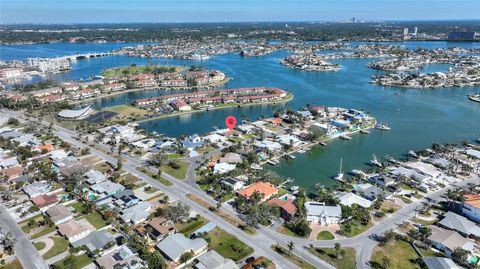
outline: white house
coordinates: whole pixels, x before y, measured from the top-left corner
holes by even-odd
[[[236,192],[241,189],[245,186],[245,181],[237,179],[237,178],[228,177],[222,181],[222,184],[233,189],[234,192]]]
[[[354,204],[356,204],[361,207],[366,208],[370,207],[373,203],[371,201],[367,199],[350,192],[342,192],[335,195],[339,200],[341,204],[347,206],[351,206]]]
[[[337,205],[335,206],[326,206],[325,203],[313,202],[305,202],[305,206],[307,213],[307,221],[312,222],[317,222],[324,225],[333,224],[338,224],[341,219],[341,207]]]
[[[213,173],[216,174],[222,174],[227,173],[235,169],[236,167],[236,165],[235,164],[223,163],[216,163],[213,169]]]

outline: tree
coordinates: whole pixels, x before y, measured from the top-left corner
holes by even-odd
[[[181,201],[177,201],[176,203],[170,206],[165,209],[165,214],[167,219],[173,221],[173,222],[177,222],[185,219],[189,216],[189,212],[190,208],[185,202]]]
[[[14,118],[9,118],[7,122],[7,124],[12,125],[18,125],[20,123],[18,119]]]
[[[193,258],[193,253],[191,252],[187,252],[183,253],[180,257],[180,262],[183,263],[187,262],[188,261]]]
[[[77,257],[75,255],[71,254],[70,254],[63,260],[63,264],[65,267],[66,268],[74,268],[76,267]]]
[[[381,262],[382,268],[386,269],[390,267],[391,263],[391,262],[389,258],[385,256],[385,257],[382,258]]]
[[[14,240],[12,233],[10,232],[9,231],[0,238],[0,242],[6,252],[11,255],[12,254],[13,254],[14,247],[16,240],[15,238]],[[2,234],[1,232],[0,230],[0,234]]]
[[[287,246],[288,248],[289,255],[291,253],[294,248],[294,242],[293,241],[289,241]]]
[[[453,253],[452,254],[452,260],[460,264],[464,264],[465,263],[469,253],[468,251],[458,247],[459,248],[454,249]]]
[[[164,165],[167,161],[168,159],[166,155],[163,152],[159,151],[151,156],[149,162],[154,165],[160,166]]]
[[[145,253],[143,256],[143,257],[146,261],[148,264],[148,268],[155,268],[162,269],[167,267],[166,264],[166,262],[162,255],[157,251],[152,251],[154,252]]]
[[[335,243],[334,247],[335,249],[336,257],[337,259],[341,259],[342,257],[342,249],[340,243]]]

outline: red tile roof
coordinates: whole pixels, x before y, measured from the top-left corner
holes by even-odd
[[[269,205],[276,204],[290,215],[294,215],[297,211],[297,208],[293,200],[290,199],[284,200],[277,198],[273,198],[268,201],[268,203]]]

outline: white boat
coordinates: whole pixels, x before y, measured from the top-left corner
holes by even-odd
[[[299,150],[298,153],[306,153],[306,150],[302,149],[303,150]]]
[[[351,140],[352,138],[350,136],[346,135],[341,135],[340,138],[344,140]]]
[[[418,155],[414,152],[416,151],[411,150],[409,152],[408,150],[408,155],[414,158],[418,158]]]
[[[300,186],[291,186],[290,189],[293,193],[294,192],[298,191],[299,187]]]
[[[380,123],[376,125],[375,128],[381,130],[391,130],[391,127],[386,123]]]
[[[339,173],[333,178],[338,181],[342,181],[344,176],[342,169],[343,167],[342,168],[343,164],[343,158],[341,158],[340,163]]]
[[[267,163],[273,165],[277,165],[279,162],[275,160],[267,160]]]
[[[323,141],[319,142],[319,144],[323,146],[327,146],[327,143]]]
[[[367,174],[361,170],[357,170],[355,169],[350,172],[350,173],[356,176],[363,177],[361,178],[366,178],[367,176]]]
[[[251,169],[256,170],[263,170],[263,167],[257,164],[252,164],[251,167]]]
[[[363,129],[359,131],[361,132],[359,133],[366,134],[370,134],[370,131],[367,129]]]
[[[476,102],[480,102],[480,93],[476,93],[478,94],[471,94],[467,95],[469,100]]]
[[[287,159],[295,159],[296,157],[292,154],[284,154],[283,157]]]
[[[385,159],[389,162],[394,164],[398,164],[401,163],[394,158],[395,157],[390,156],[386,155],[388,156],[385,156]]]
[[[378,160],[375,154],[374,153],[371,161],[370,159],[370,164],[375,165],[373,166],[381,167],[383,166],[381,162],[379,161]]]

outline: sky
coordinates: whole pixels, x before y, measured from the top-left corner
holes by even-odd
[[[348,19],[352,17],[368,20],[451,20],[480,19],[480,0],[0,0],[0,20],[1,24],[18,23],[111,23],[134,22],[236,22],[259,21],[327,21]]]

